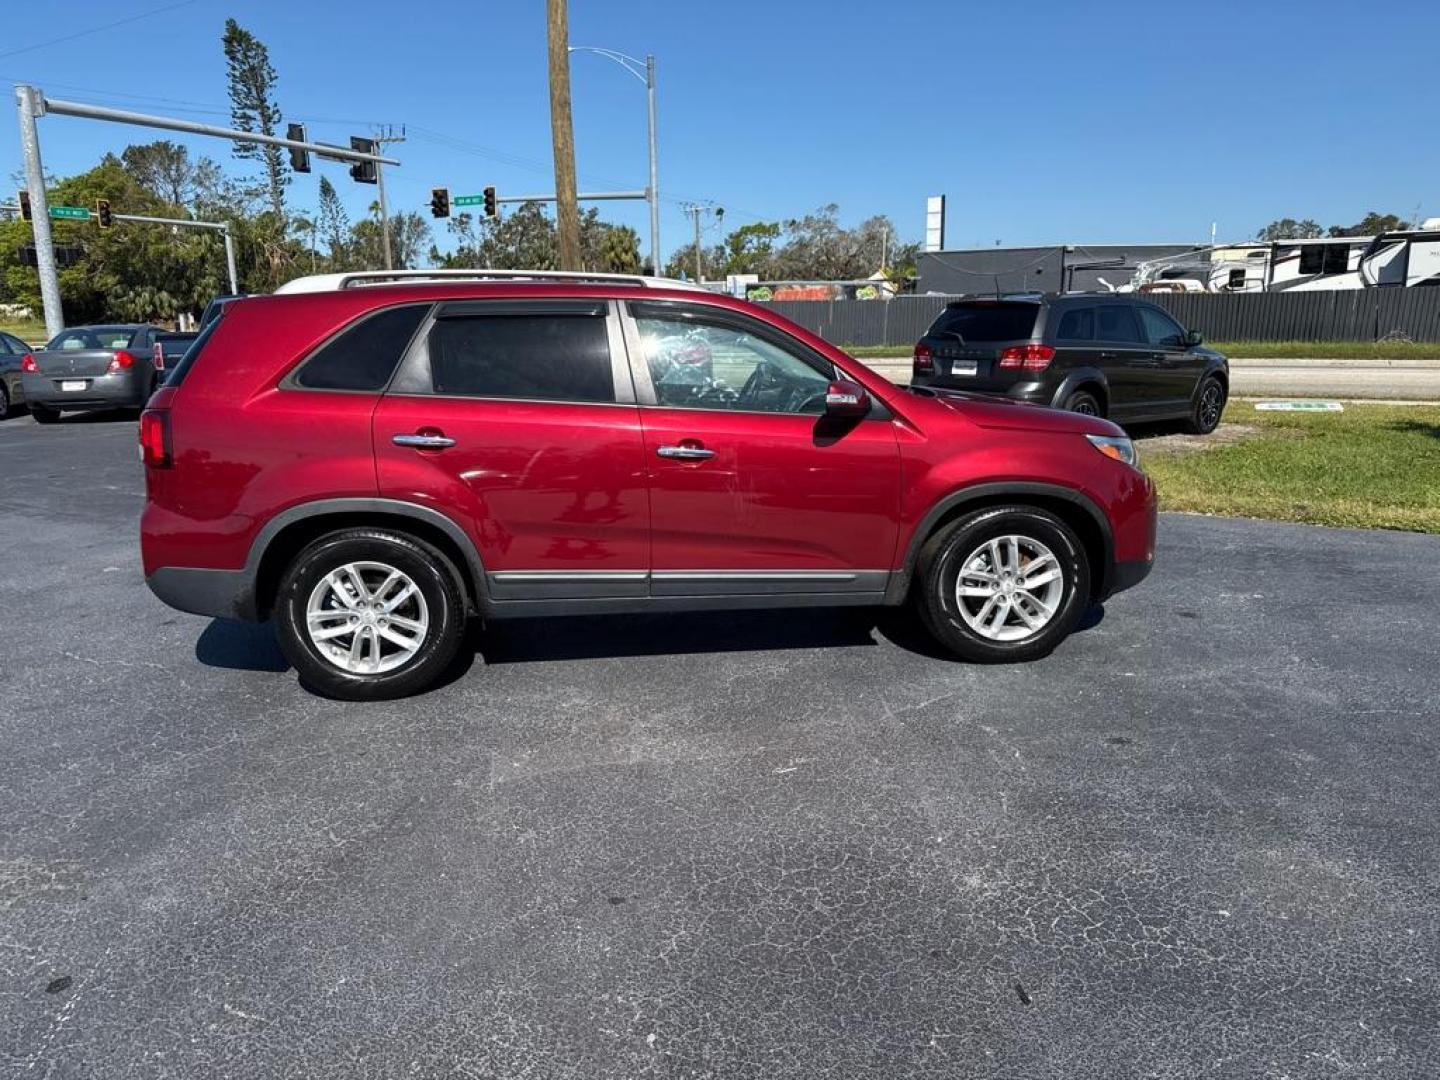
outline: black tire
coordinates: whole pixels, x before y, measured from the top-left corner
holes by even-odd
[[[1227,401],[1227,391],[1224,383],[1213,375],[1204,378],[1198,388],[1191,414],[1188,418],[1186,426],[1191,433],[1203,435],[1213,432],[1218,426]]]
[[[284,573],[273,609],[280,646],[305,686],[330,697],[356,701],[393,699],[422,691],[438,679],[454,660],[465,632],[465,601],[445,557],[433,547],[409,536],[387,530],[362,528],[342,531],[319,538],[299,553]],[[414,655],[392,670],[374,673],[348,671],[324,655],[307,630],[307,607],[312,594],[328,574],[352,563],[379,563],[407,575],[420,593],[428,626]],[[372,644],[361,649],[384,648],[376,635],[371,635]],[[336,646],[346,647],[342,636]]]
[[[10,415],[12,406],[8,391],[3,382],[0,382],[0,420],[7,419]]]
[[[1023,662],[1045,656],[1069,635],[1089,607],[1091,599],[1091,571],[1083,545],[1069,526],[1048,511],[1025,505],[1005,505],[978,510],[946,526],[927,542],[919,556],[912,600],[918,608],[928,630],[943,647],[964,660],[983,663]],[[963,564],[991,540],[1013,536],[1048,549],[1059,565],[1061,586],[1050,617],[1038,630],[1011,640],[996,640],[973,629],[962,613],[956,586]],[[1017,635],[1025,630],[1019,615],[1007,612],[999,621],[1007,625],[1015,622]],[[984,599],[972,602],[982,610],[971,615],[983,614]],[[1026,606],[1033,618],[1039,608]]]
[[[37,423],[48,424],[56,423],[60,418],[60,411],[39,403],[32,403],[29,407],[30,414]]]
[[[1102,418],[1106,415],[1099,399],[1094,393],[1083,389],[1072,392],[1066,399],[1063,405],[1063,410]]]

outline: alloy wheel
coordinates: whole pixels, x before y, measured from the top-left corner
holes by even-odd
[[[429,616],[425,599],[415,581],[405,573],[385,563],[373,561],[350,562],[324,575],[312,590],[306,606],[306,632],[317,653],[338,668],[351,674],[370,675],[392,671],[411,661],[424,645],[429,627]]]
[[[975,549],[964,561],[956,580],[955,591],[957,607],[966,624],[979,635],[993,641],[1012,642],[1027,639],[1042,631],[1060,608],[1064,590],[1064,579],[1060,562],[1051,550],[1032,536],[1006,535],[988,540]]]
[[[1223,394],[1218,383],[1212,381],[1203,392],[1200,403],[1199,416],[1202,426],[1207,430],[1214,429],[1218,424],[1223,406]]]

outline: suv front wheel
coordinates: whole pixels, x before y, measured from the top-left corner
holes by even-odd
[[[941,645],[965,660],[988,663],[1024,661],[1045,656],[1072,631],[1090,602],[1090,569],[1083,547],[1069,525],[1040,508],[1015,505],[986,508],[965,516],[938,533],[923,548],[917,565],[916,600],[926,625]]]
[[[464,601],[443,557],[437,550],[411,537],[381,529],[351,529],[322,537],[304,548],[285,571],[274,607],[281,648],[306,685],[333,697],[349,700],[376,700],[400,697],[422,690],[437,679],[456,656],[464,631]]]

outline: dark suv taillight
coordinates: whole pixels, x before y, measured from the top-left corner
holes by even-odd
[[[1051,345],[1033,344],[1008,347],[1001,352],[998,365],[1000,369],[1035,371],[1042,371],[1046,369],[1055,356],[1055,350]]]
[[[917,377],[924,376],[928,377],[935,375],[935,367],[933,351],[926,345],[922,343],[916,343],[913,354],[913,376]]]
[[[141,460],[146,466],[161,469],[173,467],[168,416],[168,412],[161,410],[147,410],[141,414],[139,428],[139,443]]]

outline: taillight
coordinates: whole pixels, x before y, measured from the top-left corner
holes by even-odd
[[[170,432],[167,412],[158,410],[147,410],[141,414],[139,429],[139,443],[141,460],[147,466],[155,468],[169,468],[173,466],[170,442]]]
[[[23,357],[21,363],[21,369],[22,373],[39,373],[39,367],[32,353],[26,353]]]
[[[1049,345],[1039,344],[1026,344],[1028,345],[1008,347],[1001,352],[998,366],[1002,369],[1008,369],[1034,371],[1043,371],[1054,358],[1055,349]]]
[[[933,376],[935,372],[935,366],[933,352],[928,346],[922,343],[916,343],[913,354],[913,375],[917,377],[922,376]]]
[[[162,345],[158,342],[153,345],[152,362],[155,370],[159,371],[164,370],[164,354]]]
[[[115,374],[132,368],[135,362],[134,356],[124,350],[116,350],[107,368],[107,374]]]

